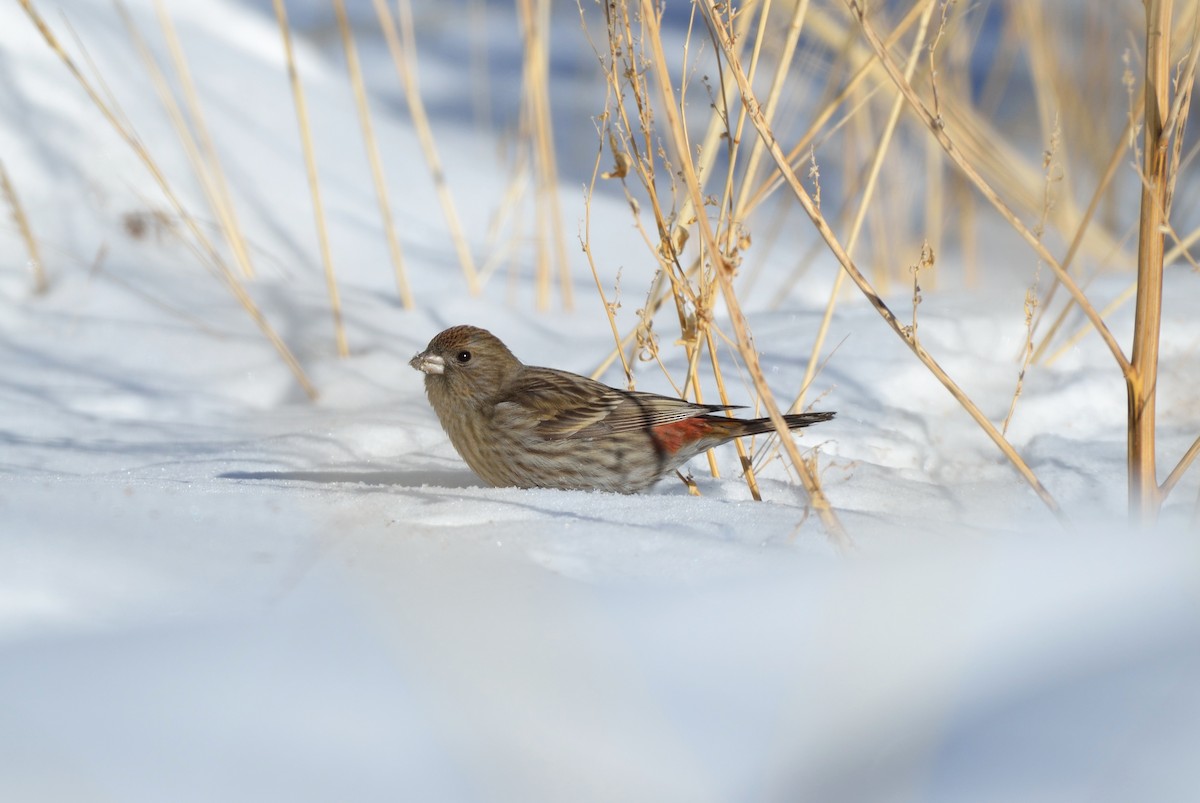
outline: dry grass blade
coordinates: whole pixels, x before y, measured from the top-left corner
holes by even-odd
[[[1156,407],[1164,261],[1164,231],[1167,226],[1173,178],[1170,174],[1169,148],[1174,126],[1172,119],[1180,107],[1171,104],[1171,34],[1172,0],[1146,0],[1146,44],[1145,101],[1142,125],[1144,138],[1134,334],[1129,371],[1125,371],[1128,399],[1128,442],[1129,500],[1131,516],[1146,526],[1156,521],[1161,500],[1156,471]]]
[[[1164,500],[1171,492],[1200,452],[1200,436],[1198,436],[1159,488],[1161,496]]]
[[[741,438],[734,440],[735,449],[739,457],[739,461],[743,471],[743,476],[754,500],[762,501],[761,491],[758,484],[753,461]],[[722,404],[729,405],[730,401],[726,388],[714,340],[712,327],[705,329],[705,343],[710,359],[711,368],[717,384]],[[715,476],[715,463],[710,449],[710,461],[713,465]],[[733,416],[733,411],[727,411],[727,415]]]
[[[770,128],[762,119],[759,105],[745,75],[736,62],[728,62],[756,128],[766,144],[780,172],[834,256],[889,326],[909,347],[918,358],[947,389],[997,446],[1052,512],[1065,523],[1065,515],[1057,502],[1017,452],[978,407],[916,340],[908,335],[905,329],[848,255],[825,219],[815,206],[797,177]],[[728,54],[730,47],[728,30],[716,14],[706,14],[717,33],[720,45]],[[897,84],[903,83],[903,75],[897,74]]]
[[[1068,353],[1094,330],[1089,324],[1085,324],[1077,330],[1058,348],[1044,359],[1046,366],[1052,365]],[[1178,241],[1164,257],[1164,264],[1171,264],[1184,257],[1188,249],[1200,241],[1200,229],[1192,232],[1186,237]],[[1137,282],[1133,281],[1107,305],[1100,311],[1101,317],[1107,317],[1117,311],[1136,296],[1137,288]]]
[[[516,3],[524,40],[524,100],[528,127],[533,135],[536,186],[535,197],[537,237],[537,307],[546,310],[549,306],[552,265],[558,266],[560,290],[564,307],[570,309],[573,304],[570,276],[558,194],[558,179],[549,94],[549,76],[550,0],[520,0]]]
[[[1103,174],[1094,191],[1081,221],[1061,263],[1064,270],[1070,270],[1085,234],[1093,219],[1101,201],[1116,175],[1129,135],[1129,123],[1111,153]],[[1032,359],[1033,363],[1039,363],[1073,306],[1073,299],[1069,299],[1035,350]],[[1035,334],[1058,286],[1056,281],[1047,293],[1037,320],[1034,325]],[[1106,317],[1109,313],[1102,310],[1101,317]]]
[[[35,294],[43,294],[48,288],[48,282],[37,242],[32,233],[28,220],[10,177],[1,160],[0,162],[0,189],[8,203],[15,222],[29,254],[29,263],[33,277]]]
[[[326,221],[320,191],[319,178],[309,122],[306,100],[295,61],[289,24],[283,0],[273,0],[276,15],[283,43],[298,124],[321,255],[333,319],[337,354],[343,357],[350,355],[342,314],[340,295],[333,263]]]
[[[607,300],[591,246],[591,217],[592,201],[597,181],[600,176],[600,167],[604,152],[603,143],[598,148],[589,184],[585,190],[583,230],[580,236],[581,247],[587,260],[615,342],[619,345],[621,341],[616,315],[619,304],[617,300],[611,302]],[[631,391],[634,387],[633,374],[623,349],[619,347],[614,352],[620,359],[627,386]]]
[[[246,241],[240,226],[226,177],[212,137],[209,131],[186,57],[170,16],[161,0],[154,0],[155,10],[165,37],[197,137],[203,158],[202,179],[206,188],[211,187],[210,203],[216,213],[227,242],[244,277],[253,277],[255,273]]]
[[[114,4],[135,46],[162,105],[177,135],[211,210],[216,216],[220,229],[231,248],[245,278],[254,274],[230,201],[221,193],[210,161],[206,160],[182,110],[177,102],[165,75],[152,53],[129,11],[121,0],[114,0]]]
[[[470,295],[478,295],[482,289],[480,276],[471,253],[457,209],[449,189],[434,137],[420,92],[415,65],[415,37],[412,30],[411,9],[407,0],[399,0],[401,26],[399,30],[385,0],[372,0],[391,57],[404,90],[406,100],[435,188]]]
[[[346,11],[344,0],[334,0],[334,7],[345,53],[366,151],[376,192],[377,200],[393,266],[397,288],[403,307],[411,310],[414,306],[414,301],[404,264],[401,246],[391,210],[379,147],[375,136],[357,49]]]
[[[58,40],[29,0],[18,0],[46,42],[58,56],[98,109],[131,148],[159,186],[165,197],[183,221],[199,247],[231,291],[283,359],[309,397],[315,399],[317,391],[290,350],[278,335],[241,284],[226,266],[205,234],[177,197],[159,166],[135,134],[121,120],[117,112],[106,103],[61,46]]]

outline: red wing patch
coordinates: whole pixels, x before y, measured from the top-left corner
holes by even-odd
[[[686,445],[693,443],[708,434],[712,431],[712,425],[702,418],[690,418],[651,427],[651,432],[656,441],[665,452],[673,455]]]

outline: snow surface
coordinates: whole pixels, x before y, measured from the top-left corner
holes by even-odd
[[[779,460],[762,469],[765,503],[750,501],[731,449],[719,453],[723,480],[694,467],[703,496],[695,499],[673,480],[640,497],[482,488],[450,448],[406,360],[443,326],[466,321],[493,329],[525,360],[589,373],[608,352],[612,339],[581,256],[573,249],[577,310],[533,314],[529,271],[497,273],[484,297],[468,296],[382,44],[362,33],[378,129],[418,309],[404,312],[397,301],[344,67],[322,3],[296,4],[300,67],[308,93],[352,355],[337,359],[278,34],[264,3],[171,3],[261,272],[247,287],[322,391],[311,403],[243,310],[183,245],[174,216],[153,219],[142,238],[126,233],[126,215],[170,211],[153,183],[13,3],[0,7],[0,152],[42,245],[53,288],[35,297],[15,226],[0,228],[0,801],[648,800],[1194,801],[1200,778],[1200,592],[1195,521],[1198,470],[1184,478],[1152,534],[1125,531],[1123,383],[1095,337],[1054,366],[1031,371],[1009,435],[1074,521],[1064,530],[954,402],[861,302],[842,304],[829,339],[840,346],[809,395],[839,418],[803,434],[802,447],[819,447],[823,483],[857,546],[837,554]],[[1015,381],[1026,276],[976,291],[925,293],[922,341],[997,421],[1004,417]],[[475,125],[461,69],[467,50],[426,6],[422,74],[448,175],[477,254],[510,182],[492,131]],[[79,0],[40,8],[62,36],[59,5],[192,210],[204,205],[119,18],[107,4]],[[1199,283],[1184,267],[1169,273],[1160,403],[1164,473],[1200,429]],[[782,397],[798,385],[833,273],[828,265],[776,307],[766,289],[747,300],[765,369]],[[626,326],[643,293],[645,256],[621,198],[596,197],[592,233],[609,288],[622,265]],[[497,116],[512,115],[520,66],[511,11],[487,9]],[[599,108],[580,100],[558,112],[574,149]],[[556,63],[556,94],[579,94],[585,61]],[[577,164],[562,187],[568,229],[583,216]],[[157,31],[149,1],[129,4],[144,32]],[[1089,288],[1102,300],[1124,287],[1118,277]],[[638,387],[666,391],[662,378],[644,370]],[[1113,315],[1114,330],[1128,342],[1129,311]]]

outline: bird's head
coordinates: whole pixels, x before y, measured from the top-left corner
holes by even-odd
[[[495,395],[521,366],[520,362],[499,339],[484,329],[462,324],[445,330],[432,339],[425,350],[414,356],[409,363],[413,368],[424,373],[427,393],[450,398],[458,398],[464,402],[485,400]]]

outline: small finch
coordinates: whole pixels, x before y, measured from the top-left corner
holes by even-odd
[[[644,490],[691,458],[733,438],[775,431],[769,419],[740,420],[717,414],[734,407],[698,404],[650,393],[621,390],[570,372],[525,365],[491,332],[472,326],[455,326],[440,333],[409,364],[425,374],[426,394],[453,446],[479,478],[494,486],[536,487],[634,493]],[[835,417],[832,411],[784,415],[790,428],[800,428]]]

